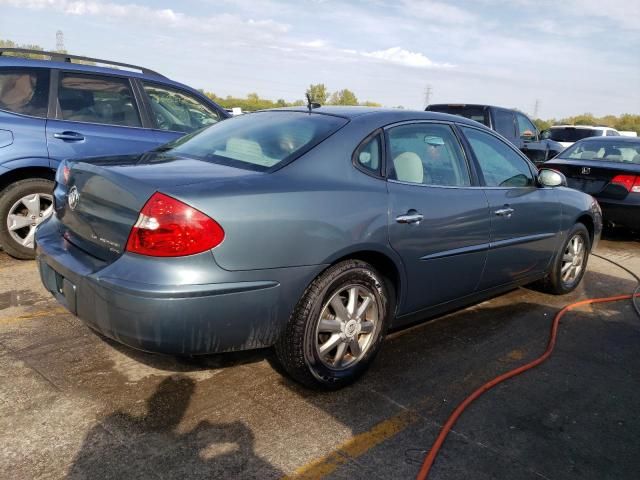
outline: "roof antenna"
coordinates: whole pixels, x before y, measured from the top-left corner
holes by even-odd
[[[308,92],[307,94],[306,92],[307,103],[307,107],[309,111],[309,113],[311,113],[313,109],[321,107],[321,105],[320,103],[312,102],[311,97]]]

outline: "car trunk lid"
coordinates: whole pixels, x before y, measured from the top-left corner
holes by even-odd
[[[157,191],[169,194],[172,187],[208,182],[234,181],[239,178],[261,173],[196,159],[158,154],[148,154],[139,156],[108,157],[68,163],[61,167],[66,170],[66,181],[58,183],[55,192],[55,207],[64,237],[71,243],[93,256],[105,261],[112,261],[123,253],[130,233],[139,216],[140,211],[149,198]]]
[[[617,188],[619,185],[612,185],[611,182],[617,175],[640,175],[640,168],[636,168],[634,172],[632,167],[618,162],[598,160],[571,160],[558,159],[545,163],[544,167],[552,168],[561,172],[566,176],[568,187],[580,190],[591,195],[602,195],[609,198],[624,199],[629,192],[623,188]]]

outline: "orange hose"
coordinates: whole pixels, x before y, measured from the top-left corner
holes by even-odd
[[[439,452],[447,436],[455,423],[466,408],[475,400],[483,394],[495,386],[507,380],[539,365],[549,358],[555,346],[560,319],[569,311],[584,305],[599,303],[613,302],[623,300],[632,299],[634,295],[622,295],[610,297],[589,299],[573,303],[566,306],[556,314],[552,323],[550,335],[546,350],[541,356],[526,364],[509,371],[491,380],[480,387],[463,400],[446,421],[439,434],[425,458],[417,477],[418,480],[425,480],[427,477]]]

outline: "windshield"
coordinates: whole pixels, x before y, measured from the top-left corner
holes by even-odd
[[[636,142],[604,141],[590,140],[589,141],[579,142],[573,145],[559,155],[560,158],[571,159],[580,159],[610,161],[640,164],[640,140]]]
[[[564,127],[558,128],[553,127],[549,129],[549,139],[559,142],[575,142],[585,138],[603,135],[603,129],[587,128]]]
[[[429,111],[444,113],[461,116],[478,122],[484,124],[485,126],[489,126],[489,120],[484,107],[480,106],[454,105],[431,105],[426,108]]]
[[[237,167],[261,171],[267,170],[298,157],[318,144],[347,123],[344,118],[320,114],[310,114],[305,112],[265,111],[238,116],[218,123],[206,129],[167,145],[161,150],[166,150],[171,154],[188,156]]]

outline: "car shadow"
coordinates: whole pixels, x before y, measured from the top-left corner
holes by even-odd
[[[207,479],[216,478],[245,477],[239,472],[254,472],[257,478],[279,478],[283,473],[256,455],[254,449],[254,436],[250,428],[242,422],[214,423],[202,419],[191,429],[184,431],[180,427],[196,387],[196,382],[186,377],[172,376],[164,379],[146,401],[146,413],[135,415],[122,411],[114,412],[104,418],[88,432],[68,471],[67,478],[74,480],[84,479],[171,478]]]

